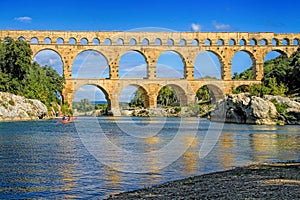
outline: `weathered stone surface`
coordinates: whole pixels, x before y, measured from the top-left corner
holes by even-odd
[[[41,119],[47,116],[48,111],[46,106],[38,100],[30,99],[12,94],[3,92],[0,92],[0,121],[11,120],[22,120],[37,119]]]
[[[294,101],[288,98],[277,96],[273,96],[267,95],[262,98],[243,93],[241,94],[235,94],[229,95],[221,101],[219,101],[214,111],[211,112],[211,116],[212,120],[218,119],[214,121],[222,121],[220,113],[224,113],[223,118],[223,122],[241,123],[252,124],[263,124],[267,125],[284,124],[299,124],[300,118],[300,103]],[[272,99],[274,99],[280,103],[284,103],[289,106],[284,112],[290,117],[283,115],[277,111],[276,106],[272,103]]]
[[[46,49],[52,49],[60,55],[63,63],[63,71],[66,83],[62,92],[63,100],[71,106],[73,101],[75,92],[81,87],[88,84],[97,86],[102,89],[110,103],[110,111],[116,116],[120,114],[119,109],[119,98],[122,90],[129,85],[134,85],[143,90],[145,102],[147,108],[155,108],[157,105],[157,95],[159,90],[166,85],[172,85],[181,90],[177,94],[181,96],[181,101],[184,107],[187,104],[194,102],[197,90],[206,84],[213,91],[216,98],[232,92],[232,89],[242,85],[248,85],[256,83],[260,84],[263,77],[264,59],[267,52],[275,49],[284,53],[288,56],[292,55],[299,47],[290,43],[286,45],[280,44],[275,46],[271,44],[273,39],[280,41],[286,40],[291,42],[295,38],[299,38],[300,34],[282,34],[267,32],[254,33],[242,32],[207,32],[203,33],[187,32],[108,32],[101,31],[93,32],[80,31],[82,32],[68,31],[42,31],[0,30],[0,39],[7,37],[15,39],[21,38],[28,42],[33,53],[33,57],[39,52]],[[103,79],[85,78],[83,79],[72,77],[72,64],[77,55],[86,50],[94,50],[101,53],[108,61],[109,71],[109,78]],[[195,74],[194,61],[200,53],[206,50],[215,53],[222,64],[221,76],[221,80],[216,80],[195,79]],[[144,56],[147,67],[147,77],[138,79],[134,78],[125,79],[119,77],[119,62],[124,53],[133,50],[137,51]],[[164,78],[157,78],[157,61],[160,55],[166,51],[174,51],[178,53],[182,59],[184,66],[183,78],[172,79]],[[231,60],[235,53],[241,50],[249,52],[252,56],[254,65],[252,69],[255,80],[232,80],[231,73]],[[70,38],[74,38],[77,44],[71,45],[68,42]],[[38,43],[34,44],[30,43],[30,38],[36,38]],[[262,38],[266,41],[266,45],[259,45]],[[108,38],[112,43],[108,46],[104,41]],[[50,44],[44,44],[45,37],[50,40]],[[63,40],[63,44],[56,44],[58,38]],[[156,39],[162,40],[160,45],[155,44]],[[87,45],[80,42],[83,38],[87,40]],[[94,39],[99,41],[98,45],[93,44]],[[130,44],[131,39],[135,39],[136,43]],[[149,42],[147,45],[143,42],[146,38]],[[210,41],[210,45],[204,45],[206,41]],[[229,41],[233,41],[235,45],[229,45]],[[256,41],[254,45],[249,45],[251,42]],[[245,45],[240,45],[241,39]],[[223,45],[217,45],[221,40]],[[174,45],[169,45],[172,40]]]

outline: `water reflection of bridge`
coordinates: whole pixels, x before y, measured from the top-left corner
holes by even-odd
[[[133,85],[141,89],[145,99],[145,103],[146,107],[156,107],[157,95],[160,89],[166,85],[170,85],[175,89],[181,100],[181,104],[188,104],[194,102],[197,90],[206,84],[217,98],[222,96],[226,93],[231,93],[232,89],[242,85],[247,85],[255,83],[260,83],[263,77],[263,72],[264,58],[269,51],[276,51],[282,54],[289,56],[296,51],[299,45],[300,34],[251,33],[241,32],[209,32],[205,33],[189,32],[82,32],[60,31],[0,31],[0,39],[7,37],[28,41],[33,52],[33,57],[42,50],[54,50],[60,57],[63,64],[63,73],[66,80],[66,84],[62,94],[65,102],[72,104],[75,92],[82,86],[89,84],[94,85],[102,90],[106,97],[110,108],[115,115],[119,115],[119,99],[120,93],[127,85]],[[105,79],[80,79],[72,77],[72,67],[74,60],[78,54],[88,50],[92,50],[101,53],[105,58],[109,67],[109,78]],[[135,51],[140,53],[144,58],[147,65],[147,77],[144,79],[123,79],[119,77],[119,62],[122,55],[129,51]],[[199,53],[205,51],[210,52],[217,56],[221,66],[221,80],[194,79],[194,62]],[[184,66],[183,79],[157,78],[156,74],[158,57],[165,51],[169,51],[176,52],[180,57]],[[252,69],[254,80],[238,81],[231,79],[231,71],[232,59],[235,53],[240,51],[246,52],[250,57],[252,61]]]

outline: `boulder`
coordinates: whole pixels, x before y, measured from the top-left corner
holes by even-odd
[[[281,124],[298,124],[300,119],[299,117],[300,111],[300,103],[297,102],[285,97],[267,95],[262,98],[258,97],[245,93],[239,94],[233,94],[229,95],[224,99],[218,102],[215,109],[211,113],[211,120],[215,121],[219,121],[235,123],[258,124],[270,125]],[[283,112],[287,113],[287,115],[292,117],[287,117],[278,112],[276,106],[273,102],[276,102],[287,105],[287,109]]]
[[[41,102],[38,100],[32,99],[28,99],[24,97],[15,95],[10,93],[2,92],[0,92],[0,121],[3,120],[22,120],[37,119],[41,119],[47,116],[48,111],[46,106]]]

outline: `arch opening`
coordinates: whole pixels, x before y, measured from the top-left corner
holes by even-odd
[[[287,57],[287,54],[284,52],[280,50],[274,50],[267,52],[267,53],[264,59],[264,62],[267,62],[275,59],[279,57]]]
[[[149,107],[149,102],[146,90],[142,87],[138,85],[127,85],[121,92],[119,98],[119,107],[121,110],[121,114],[130,115],[132,114],[133,109],[140,108],[145,108]],[[126,112],[130,112],[130,114],[128,113],[124,113]]]
[[[221,89],[217,86],[212,84],[206,84],[199,88],[196,93],[196,103],[197,101],[198,105],[207,104],[214,104],[218,101],[223,99],[225,96],[225,95]]]
[[[116,42],[117,45],[124,45],[124,40],[122,38],[118,38]]]
[[[185,39],[181,39],[179,43],[180,46],[186,46],[186,40]]]
[[[299,39],[297,38],[296,37],[293,41],[293,45],[296,46],[298,46],[300,43],[299,44]]]
[[[56,43],[57,44],[64,44],[64,39],[62,38],[57,38]]]
[[[107,38],[104,40],[104,45],[108,45],[106,46],[112,45],[112,43],[111,39]]]
[[[260,45],[263,46],[269,45],[268,44],[268,43],[266,39],[261,39],[260,41]]]
[[[198,39],[194,39],[192,42],[192,46],[199,46],[199,40]]]
[[[52,42],[50,38],[48,37],[44,39],[44,44],[51,44]]]
[[[106,91],[102,88],[98,86],[94,85],[85,85],[83,86],[82,86],[75,92],[72,104],[72,107],[74,111],[74,116],[93,116],[110,115],[111,106],[111,102]]]
[[[48,66],[55,70],[60,76],[63,76],[63,62],[61,57],[58,53],[53,50],[47,49],[45,49],[40,51],[34,56],[33,61],[36,62],[41,66]]]
[[[83,38],[80,40],[80,44],[83,45],[88,45],[88,41],[87,38]]]
[[[159,46],[163,45],[162,44],[162,43],[161,39],[157,38],[156,38],[154,42],[154,45]]]
[[[174,40],[172,39],[168,39],[167,44],[169,46],[173,46],[174,44]]]
[[[279,44],[279,43],[278,39],[274,38],[272,40],[272,45],[274,46],[278,46]]]
[[[23,41],[26,42],[26,39],[22,36],[18,38],[19,41]]]
[[[129,42],[129,45],[133,46],[137,44],[137,41],[133,38],[131,38]]]
[[[149,44],[149,40],[146,38],[145,37],[142,41],[142,45],[144,46],[148,46]]]
[[[253,39],[250,40],[250,45],[252,46],[256,46],[257,44],[257,40],[253,38]]]
[[[245,39],[241,39],[239,43],[241,45],[239,46],[243,46],[247,45],[246,40]]]
[[[92,44],[95,45],[100,45],[100,40],[98,38],[94,38],[92,41]]]
[[[236,45],[236,41],[234,39],[230,39],[228,44],[230,45],[228,46],[232,46]]]
[[[232,59],[232,69],[231,71],[232,79],[239,80],[250,80],[254,78],[253,75],[253,68],[255,65],[255,59],[253,55],[249,52],[241,50],[241,51],[236,52],[233,58]]]
[[[30,44],[39,44],[38,39],[39,38],[34,37],[32,39],[31,37]]]
[[[222,39],[218,39],[217,44],[219,46],[223,46],[224,44],[224,40]]]
[[[69,38],[69,42],[68,43],[72,45],[76,45],[76,41],[77,42],[75,38],[71,37],[73,38]]]
[[[131,50],[132,51],[128,51],[121,56],[119,63],[119,78],[146,78],[147,76],[147,64],[144,55],[141,53],[140,52]]]
[[[180,86],[173,84],[169,84],[167,85],[162,87],[159,92],[157,98],[157,106],[160,107],[169,107],[186,106],[188,102],[187,101],[187,97],[185,92]]]
[[[210,39],[206,39],[204,42],[204,46],[211,46],[211,40]]]
[[[290,45],[290,43],[289,39],[285,38],[282,40],[282,45],[285,46]]]
[[[199,53],[195,60],[194,65],[194,77],[195,79],[202,78],[208,78],[221,79],[221,66],[220,57],[216,54],[213,52],[209,51],[206,51]]]
[[[72,66],[72,78],[109,78],[109,66],[106,58],[100,53],[94,50],[88,50],[82,52],[77,55]]]
[[[233,89],[233,93],[236,94],[242,93],[246,93],[250,92],[250,90],[251,86],[249,85],[241,85]]]
[[[174,51],[165,51],[159,56],[156,65],[156,77],[161,78],[184,78],[184,69],[185,67],[182,56],[176,52]]]

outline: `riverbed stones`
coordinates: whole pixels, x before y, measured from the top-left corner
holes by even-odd
[[[30,99],[24,98],[26,97],[19,96],[9,93],[4,92],[0,92],[0,121],[13,120],[24,120],[37,119],[41,119],[48,115],[46,114],[48,113],[47,108],[43,103],[38,100]]]

